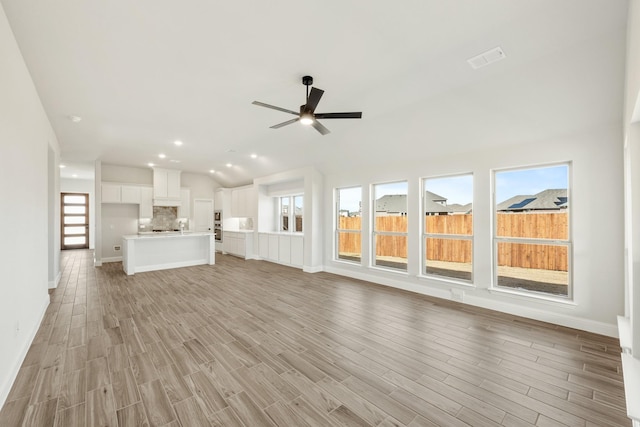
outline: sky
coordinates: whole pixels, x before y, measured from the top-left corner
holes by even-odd
[[[562,165],[554,166],[538,168],[497,171],[495,177],[496,202],[500,203],[516,195],[533,195],[547,189],[568,189],[568,165]],[[446,198],[449,205],[454,204],[464,205],[473,201],[473,179],[472,175],[455,176],[425,179],[425,189]],[[361,197],[361,187],[341,190],[340,209],[347,209],[352,212],[358,211]],[[376,199],[389,194],[407,194],[407,182],[402,182],[375,185]]]

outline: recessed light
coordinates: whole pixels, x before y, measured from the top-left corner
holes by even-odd
[[[255,159],[259,156],[258,155],[254,153],[249,156],[253,159]]]
[[[65,168],[67,166],[63,164],[60,164],[59,167],[61,169]]]
[[[157,156],[162,159],[166,158],[166,155],[162,153],[161,153]]]
[[[72,174],[73,179],[74,178],[77,178],[79,176],[76,174]]]
[[[226,166],[226,167],[231,168],[233,165],[231,163],[227,163]]]
[[[216,170],[213,169],[209,170],[209,173],[213,173],[212,174],[216,172],[214,171]]]
[[[150,162],[151,163],[146,164],[150,167],[154,167],[155,165],[155,164]]]
[[[183,144],[183,142],[179,140],[175,140],[177,141],[174,141],[174,144],[177,146],[182,146]]]
[[[68,118],[71,121],[75,123],[77,123],[81,121],[83,119],[79,116],[73,115],[69,115]]]

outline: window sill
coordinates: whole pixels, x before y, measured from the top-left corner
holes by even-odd
[[[530,292],[526,292],[514,290],[492,287],[488,289],[490,293],[508,295],[528,300],[534,300],[555,305],[565,306],[572,307],[577,307],[577,303],[573,300],[568,298],[556,297],[549,295],[539,294],[535,294]]]

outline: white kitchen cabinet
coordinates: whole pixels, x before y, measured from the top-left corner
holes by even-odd
[[[269,235],[268,246],[269,246],[268,251],[268,260],[278,262],[279,258],[279,240],[278,235],[272,234],[274,235]]]
[[[190,196],[190,190],[187,188],[182,188],[180,191],[180,204],[178,207],[177,218],[183,218],[190,219],[190,207],[191,203]]]
[[[224,247],[224,251],[229,254],[238,256],[246,259],[253,258],[253,233],[224,231],[223,237]]]
[[[254,211],[256,195],[252,186],[243,188],[233,189],[231,193],[231,217],[252,217],[255,215]]]
[[[154,187],[154,198],[160,200],[180,200],[180,177],[181,171],[170,169],[154,168],[153,189]]]
[[[121,203],[134,204],[140,204],[141,198],[140,186],[130,185],[121,185]]]
[[[102,203],[121,203],[121,184],[103,183],[101,185],[101,199]]]
[[[269,258],[269,235],[265,233],[259,233],[258,239],[259,239],[258,243],[259,245],[258,250],[260,258],[265,260]]]
[[[280,235],[278,240],[279,244],[278,251],[278,261],[283,264],[290,264],[291,258],[291,237],[288,235]]]
[[[290,264],[293,266],[302,268],[303,264],[303,255],[304,251],[303,240],[303,236],[297,235],[291,235],[291,255]]]
[[[139,218],[153,218],[153,187],[140,187],[140,197]]]
[[[259,246],[258,251],[261,259],[299,268],[303,268],[303,255],[304,251],[303,242],[303,235],[299,234],[281,233],[270,233],[259,233]]]

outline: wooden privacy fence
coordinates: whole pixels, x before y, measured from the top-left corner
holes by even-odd
[[[531,238],[541,238],[555,240],[566,240],[568,235],[567,213],[499,213],[497,217],[497,234],[502,237]],[[568,271],[568,250],[566,246],[535,244],[501,243],[498,246],[498,262],[500,266],[505,266],[564,271]],[[472,255],[472,243],[468,240],[437,238],[427,238],[427,260],[463,263],[470,263]],[[454,215],[425,216],[425,229],[430,233],[461,235],[472,235],[472,215]],[[379,236],[376,245],[376,256],[385,256],[403,258],[407,257],[406,236]],[[376,230],[391,232],[407,232],[407,216],[382,216],[376,218]],[[361,253],[360,234],[344,232],[339,235],[339,253]],[[343,230],[360,230],[361,217],[340,217],[339,228]]]

